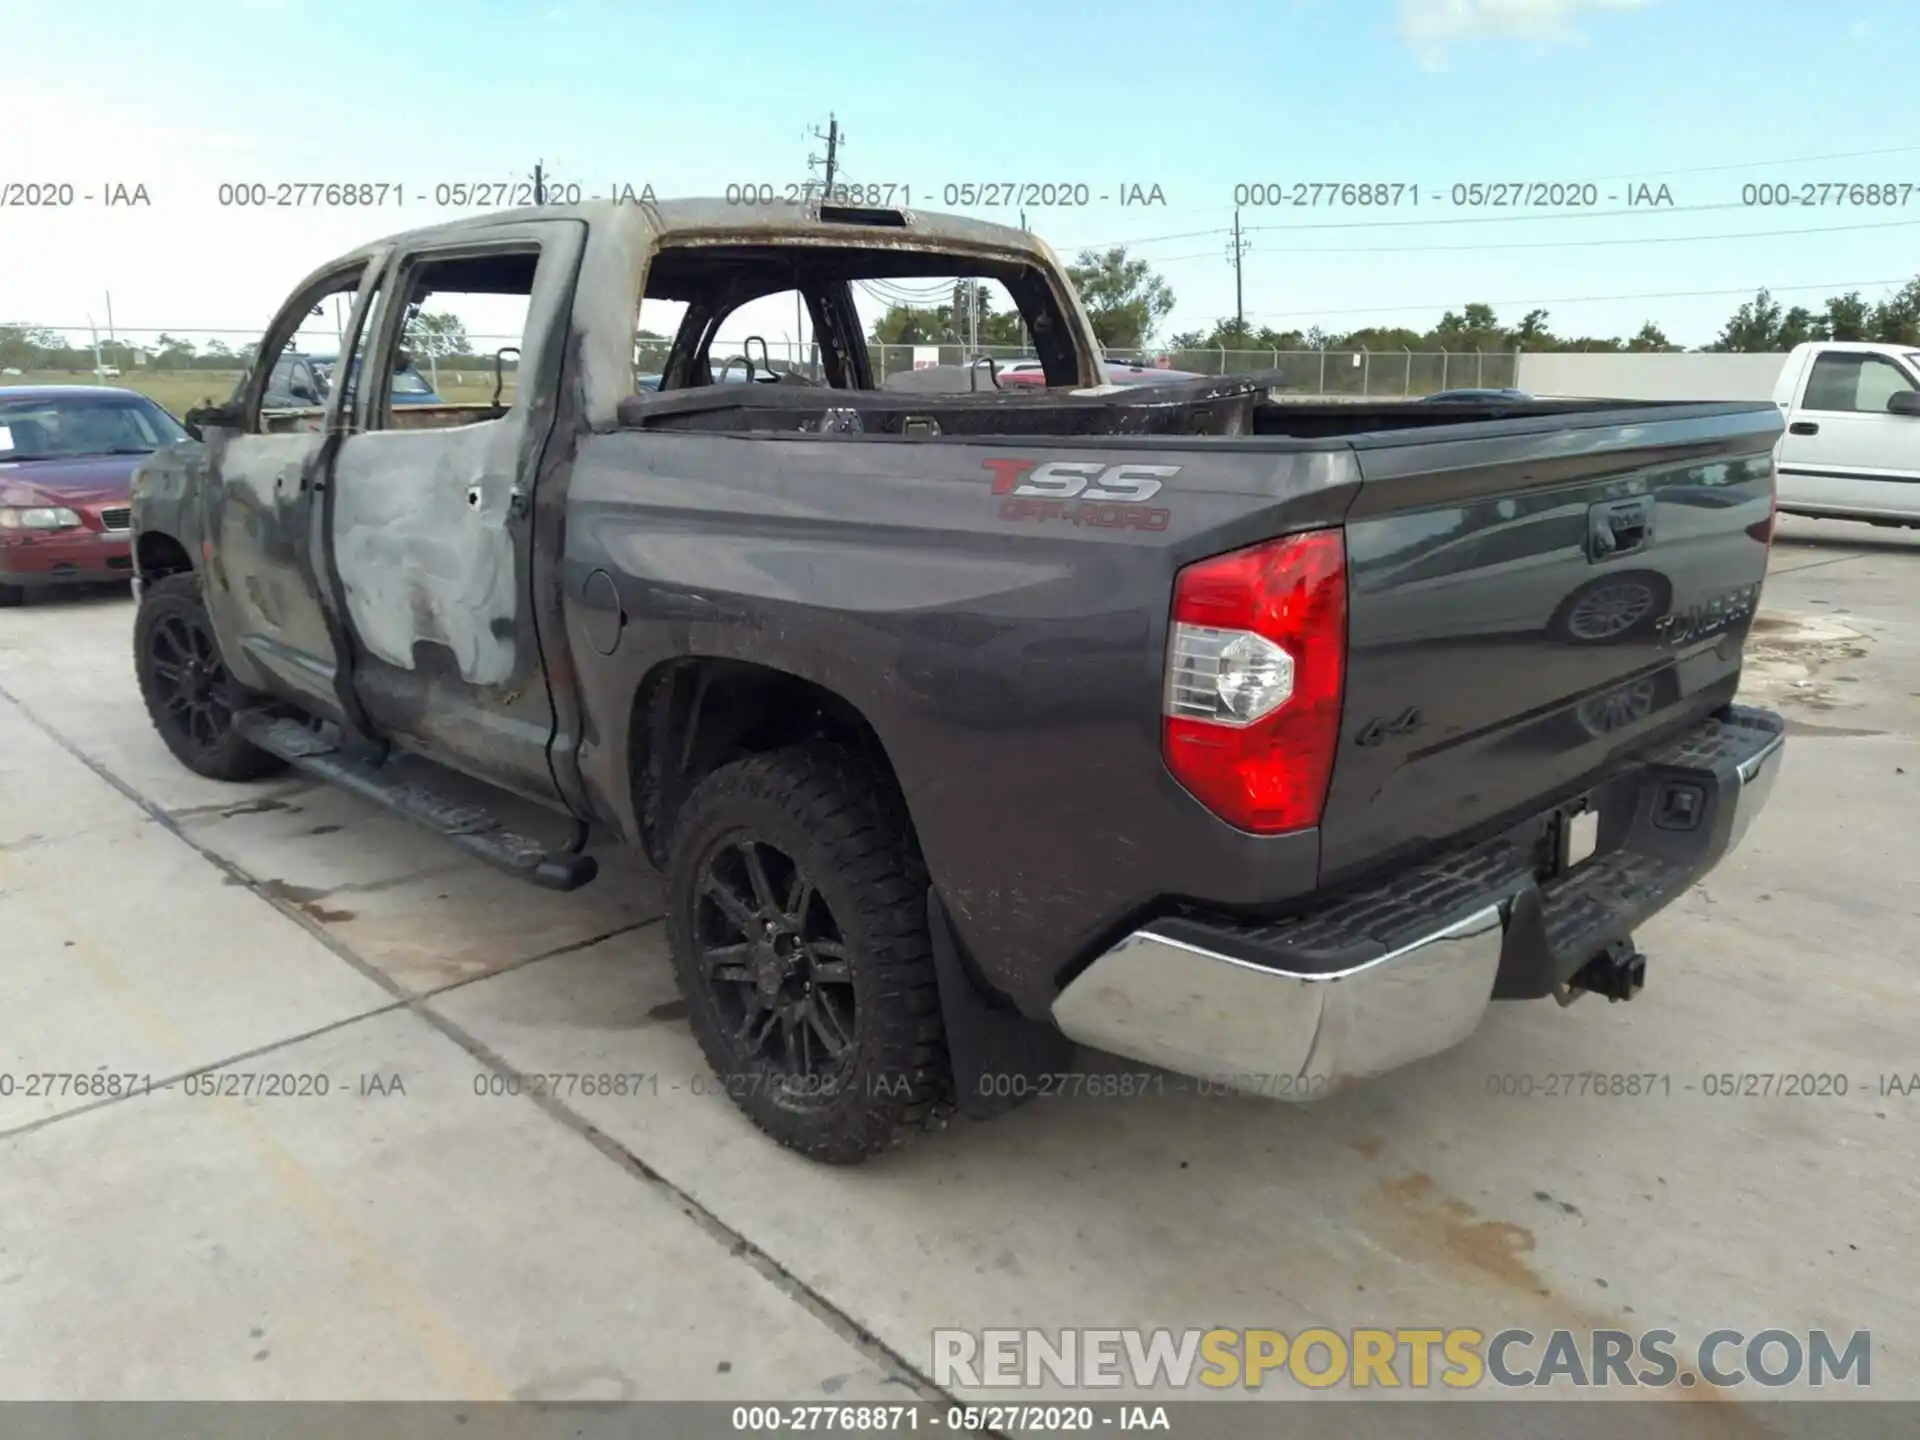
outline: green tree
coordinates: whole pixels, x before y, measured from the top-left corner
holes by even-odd
[[[896,345],[945,343],[951,324],[951,314],[943,310],[895,304],[873,323],[869,338],[872,343]]]
[[[1432,347],[1449,351],[1493,351],[1513,348],[1511,337],[1500,325],[1492,306],[1476,302],[1465,305],[1459,314],[1448,310],[1428,337]]]
[[[1125,247],[1114,247],[1102,252],[1083,250],[1068,272],[1101,344],[1109,348],[1140,348],[1150,345],[1158,325],[1172,311],[1176,298],[1165,282],[1145,259],[1129,259]]]
[[[1368,326],[1341,336],[1329,337],[1329,348],[1344,350],[1365,350],[1377,353],[1406,351],[1430,351],[1441,347],[1434,342],[1433,337],[1404,327]]]
[[[1873,307],[1855,290],[1842,295],[1829,297],[1825,303],[1822,317],[1826,338],[1837,341],[1863,341],[1869,339],[1874,321]]]
[[[1721,336],[1708,347],[1710,351],[1740,353],[1765,353],[1777,349],[1782,320],[1781,307],[1763,287],[1751,301],[1744,302],[1722,328]]]
[[[435,359],[472,353],[470,343],[462,321],[456,316],[443,312],[425,312],[417,310],[409,314],[403,330],[403,346],[415,355]]]
[[[1920,344],[1920,276],[1916,276],[1891,297],[1875,307],[1869,339],[1883,343],[1906,344]]]
[[[1208,332],[1194,331],[1182,332],[1170,337],[1166,343],[1169,350],[1175,351],[1208,349],[1234,351],[1293,351],[1307,348],[1306,339],[1299,331],[1276,331],[1268,327],[1257,327],[1243,320],[1221,320]]]
[[[158,370],[170,370],[190,368],[196,353],[196,348],[192,342],[177,338],[163,332],[154,343],[150,361],[151,366]]]
[[[1558,344],[1548,325],[1548,312],[1543,309],[1534,309],[1526,314],[1511,335],[1512,344],[1523,349],[1536,351],[1557,349]]]
[[[1824,320],[1802,306],[1795,306],[1786,312],[1782,318],[1773,349],[1788,350],[1807,341],[1827,338]]]
[[[1027,347],[1030,343],[1024,323],[1017,310],[996,311],[993,307],[993,292],[985,285],[973,287],[974,320],[971,329],[968,322],[968,282],[956,281],[950,303],[932,306],[893,305],[871,325],[869,343],[892,345],[935,345],[964,346],[973,334],[982,348]]]
[[[35,369],[51,366],[53,355],[67,348],[64,338],[57,333],[43,327],[20,324],[0,324],[0,368]]]
[[[1670,352],[1680,348],[1672,343],[1657,324],[1649,321],[1628,341],[1626,347],[1629,351],[1642,352]]]

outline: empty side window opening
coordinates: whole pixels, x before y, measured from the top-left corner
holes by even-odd
[[[636,326],[633,385],[637,394],[736,384],[806,386],[839,390],[966,390],[1078,384],[1072,330],[1043,272],[1021,263],[891,249],[768,245],[666,247],[652,262]]]
[[[263,433],[319,429],[331,398],[333,362],[339,354],[365,267],[341,275],[307,297],[306,308],[293,332],[260,361],[268,369],[261,397],[258,427]]]
[[[368,390],[375,417],[371,429],[435,428],[501,417],[517,404],[519,359],[525,339],[539,248],[523,244],[483,254],[419,261],[403,269],[399,330],[381,390]]]

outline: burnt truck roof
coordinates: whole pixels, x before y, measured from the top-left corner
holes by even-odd
[[[708,238],[759,239],[771,242],[825,240],[844,245],[921,246],[1017,255],[1050,266],[1059,263],[1050,248],[1032,232],[961,216],[921,210],[823,206],[816,202],[735,203],[718,198],[687,198],[637,202],[599,200],[496,211],[391,234],[349,252],[349,256],[422,240],[451,239],[513,223],[559,219],[581,219],[597,230],[649,246]]]
[[[585,223],[586,245],[573,299],[574,331],[570,338],[582,361],[576,376],[588,425],[597,430],[616,426],[618,404],[633,393],[631,331],[621,324],[590,321],[590,317],[637,316],[648,261],[662,246],[757,243],[932,251],[1036,266],[1047,273],[1082,355],[1083,385],[1103,384],[1097,338],[1062,264],[1045,242],[1031,232],[966,217],[925,211],[823,206],[818,202],[733,203],[717,197],[632,202],[604,200],[496,211],[388,235],[342,255],[309,274],[295,295],[354,262],[383,260],[397,248],[461,240],[519,224],[573,220]],[[520,367],[531,373],[538,368],[525,352]]]

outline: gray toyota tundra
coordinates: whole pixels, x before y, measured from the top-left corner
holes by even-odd
[[[1635,996],[1647,969],[1632,933],[1728,853],[1764,804],[1784,750],[1779,717],[1733,703],[1774,530],[1773,405],[1592,402],[1288,403],[1259,375],[1119,388],[1062,265],[1029,233],[911,210],[685,201],[521,209],[390,237],[320,268],[293,291],[232,400],[190,413],[191,438],[154,455],[134,479],[135,671],[159,735],[199,775],[240,781],[289,766],[351,787],[529,882],[567,890],[596,878],[590,836],[613,832],[667,875],[672,962],[706,1060],[756,1125],[809,1157],[850,1163],[951,1112],[989,1115],[1072,1071],[1076,1043],[1233,1089],[1308,1100],[1461,1042],[1493,1000]],[[1001,389],[986,366],[951,386],[898,386],[878,371],[855,296],[932,292],[954,277],[998,283],[1013,300],[1047,383]],[[448,292],[522,307],[525,335],[472,402],[396,403],[411,321]],[[820,362],[722,384],[745,306],[792,291],[808,312]],[[306,411],[263,406],[275,359],[330,297],[341,297],[344,382]],[[543,841],[401,775],[408,752],[550,807],[558,823]],[[642,300],[681,307],[665,363],[635,364]]]

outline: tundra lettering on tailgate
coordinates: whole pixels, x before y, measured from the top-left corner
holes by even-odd
[[[1170,511],[1146,505],[1181,468],[1176,465],[1156,465],[1003,458],[983,461],[983,468],[994,472],[992,494],[1005,497],[999,513],[1004,520],[1063,520],[1079,525],[1159,531],[1168,528]]]
[[[1654,629],[1660,646],[1670,648],[1731,628],[1750,616],[1756,608],[1761,586],[1754,584],[1723,591],[1700,603],[1663,615],[1655,622]]]

